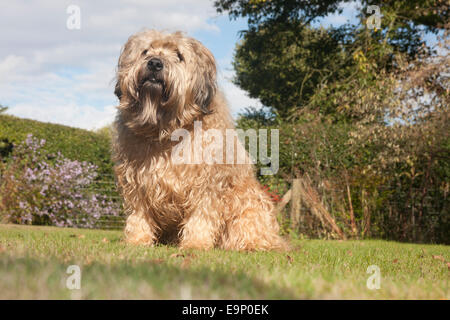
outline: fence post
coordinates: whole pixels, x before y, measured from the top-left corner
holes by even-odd
[[[301,199],[301,183],[300,179],[293,179],[292,185],[291,202],[290,213],[291,225],[292,229],[296,229],[298,227],[300,219]]]

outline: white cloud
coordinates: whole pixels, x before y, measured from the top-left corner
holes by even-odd
[[[25,64],[25,60],[24,57],[22,57],[14,55],[9,55],[2,61],[0,61],[0,75],[14,74],[15,72],[20,71],[21,67]],[[9,79],[6,77],[1,77],[0,81],[6,81]]]
[[[234,71],[228,70],[222,70],[221,72],[219,68],[219,76],[218,81],[222,90],[223,91],[231,109],[232,116],[235,116],[246,108],[249,107],[254,107],[259,108],[263,105],[256,99],[250,98],[246,92],[238,87],[232,83],[232,79],[234,75]]]
[[[102,107],[95,107],[88,105],[78,105],[73,103],[67,104],[46,104],[44,105],[38,102],[33,102],[32,104],[26,103],[20,103],[15,105],[8,110],[10,113],[23,118],[30,118],[44,122],[57,123],[74,127],[82,128],[90,130],[97,129],[110,124],[114,119],[116,112],[115,106],[110,105]]]

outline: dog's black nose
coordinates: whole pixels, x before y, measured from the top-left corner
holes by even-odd
[[[153,58],[148,61],[148,68],[153,71],[159,71],[163,69],[163,64],[161,60],[157,58]]]

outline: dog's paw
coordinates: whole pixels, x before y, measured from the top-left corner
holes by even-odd
[[[126,237],[125,239],[126,243],[137,245],[153,246],[155,245],[155,241],[154,240],[151,236],[147,235],[139,235],[141,236]]]

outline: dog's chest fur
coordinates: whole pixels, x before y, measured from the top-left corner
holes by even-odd
[[[199,202],[194,199],[201,199],[214,190],[218,200],[223,194],[239,177],[233,176],[231,171],[213,165],[173,164],[171,158],[172,148],[163,147],[156,142],[144,144],[135,137],[136,144],[128,144],[126,149],[118,153],[116,169],[117,176],[121,177],[118,182],[130,211],[143,211],[152,216],[165,228],[178,224],[185,218],[189,216],[192,211],[198,209],[193,206]],[[136,199],[146,199],[140,202]],[[129,135],[125,140],[130,141]]]

